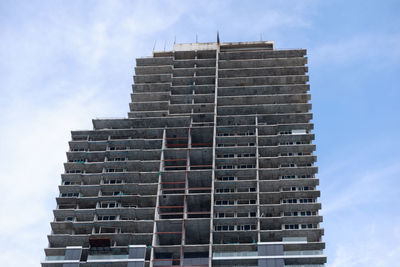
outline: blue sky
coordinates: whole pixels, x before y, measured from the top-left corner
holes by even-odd
[[[2,152],[0,156],[2,199],[0,206],[0,260],[3,266],[38,266],[47,243],[46,235],[50,232],[51,210],[55,208],[55,199],[71,129],[92,129],[91,119],[97,117],[125,117],[128,110],[135,57],[150,56],[155,42],[157,50],[170,49],[175,37],[177,42],[195,42],[197,33],[199,42],[216,41],[216,30],[220,31],[221,41],[246,41],[273,40],[277,49],[307,48],[319,171],[322,196],[325,234],[329,267],[382,266],[397,266],[400,259],[400,203],[398,182],[400,169],[399,115],[400,117],[398,79],[400,72],[400,1],[394,1],[121,1],[12,1],[2,0],[0,4],[0,144]],[[16,261],[24,257],[24,263]]]

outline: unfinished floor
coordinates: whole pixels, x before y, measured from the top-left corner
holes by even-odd
[[[251,42],[247,43],[216,43],[176,44],[171,52],[154,52],[152,57],[137,59],[129,118],[93,120],[94,130],[73,131],[62,180],[49,238],[49,247],[45,249],[46,259],[41,266],[67,267],[88,266],[266,266],[323,266],[326,261],[323,249],[319,196],[314,139],[307,69],[306,50],[275,50],[272,42]]]

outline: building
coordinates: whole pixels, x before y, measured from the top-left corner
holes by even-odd
[[[154,52],[152,57],[137,59],[129,118],[93,120],[94,130],[73,131],[60,190],[49,237],[49,247],[45,249],[46,258],[42,263],[43,267],[113,266],[117,267],[160,266],[231,266],[312,267],[323,266],[326,261],[322,236],[318,183],[315,150],[313,128],[308,80],[306,50],[275,50],[272,42],[218,43],[175,44],[173,51]]]

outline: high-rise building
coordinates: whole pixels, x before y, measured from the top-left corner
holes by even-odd
[[[231,266],[312,267],[323,266],[326,261],[322,234],[319,197],[314,139],[308,79],[306,49],[276,50],[272,41],[223,43],[174,44],[173,51],[154,52],[152,57],[137,59],[129,118],[93,120],[94,130],[73,131],[62,181],[54,217],[42,267],[112,266],[116,267],[163,266]]]

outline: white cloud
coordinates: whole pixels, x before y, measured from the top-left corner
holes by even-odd
[[[330,179],[339,181],[337,182],[329,182],[329,188],[326,188],[324,196],[329,196],[324,203],[323,214],[336,213],[353,207],[353,208],[367,204],[370,205],[378,202],[387,201],[393,197],[394,192],[389,190],[395,186],[397,182],[395,178],[398,173],[400,173],[400,166],[397,162],[381,167],[374,167],[374,169],[363,169],[365,170],[356,169],[354,172],[350,171],[352,167],[351,167],[356,161],[347,161],[348,164],[338,169],[334,172],[328,173],[322,172],[320,176],[324,179]],[[381,198],[382,192],[387,192],[386,198]],[[343,177],[345,174],[346,178]]]
[[[357,239],[349,238],[345,243],[341,243],[336,246],[336,250],[335,257],[329,263],[329,258],[327,266],[332,267],[357,267],[361,266],[376,267],[380,267],[395,266],[395,263],[399,262],[400,258],[400,239],[398,235],[396,237],[396,231],[398,231],[398,227],[393,227],[388,231],[376,231],[374,225],[359,229],[363,234],[358,235]],[[383,234],[387,235],[389,236],[379,236]]]
[[[43,249],[47,244],[46,235],[50,233],[49,223],[52,219],[51,211],[56,205],[54,199],[57,193],[57,186],[60,181],[59,176],[63,169],[62,163],[65,162],[65,152],[67,148],[67,142],[70,138],[68,127],[79,128],[86,128],[90,121],[88,114],[94,114],[100,109],[111,112],[109,104],[100,101],[92,103],[93,95],[87,94],[83,91],[78,100],[72,96],[62,101],[58,101],[59,108],[42,108],[32,105],[27,101],[13,101],[19,105],[9,111],[16,113],[1,122],[6,124],[1,133],[1,140],[2,154],[0,158],[3,176],[1,180],[2,186],[2,200],[0,204],[0,208],[3,212],[0,222],[0,235],[3,240],[2,251],[0,258],[4,266],[21,266],[15,259],[23,255],[30,264],[24,266],[35,266],[43,256]]]
[[[400,222],[400,216],[394,212],[393,208],[399,205],[397,185],[397,177],[400,172],[399,158],[390,156],[392,152],[388,149],[385,142],[377,144],[371,144],[367,148],[351,153],[343,153],[339,161],[328,159],[328,166],[321,166],[322,211],[324,218],[325,235],[324,239],[327,240],[328,267],[350,267],[363,266],[376,267],[391,266],[400,260],[400,231],[398,226]],[[372,159],[381,156],[382,162],[367,163]],[[354,146],[352,150],[357,150]]]
[[[39,7],[35,11],[41,16],[19,21],[18,25],[9,25],[0,33],[1,47],[0,85],[2,112],[0,116],[0,145],[2,149],[0,160],[2,192],[0,230],[0,260],[3,266],[37,266],[44,256],[43,250],[47,245],[47,236],[50,232],[49,224],[53,217],[51,211],[56,205],[54,198],[57,194],[64,162],[71,130],[82,129],[91,129],[91,119],[95,117],[108,116],[126,116],[128,105],[134,55],[148,54],[147,37],[156,31],[161,31],[175,22],[185,10],[185,4],[180,7],[174,4],[168,9],[155,2],[138,2],[133,5],[114,1],[107,1],[93,7],[81,6]],[[87,14],[76,14],[70,11],[82,12],[81,8],[92,10]],[[23,256],[24,262],[15,261]]]

